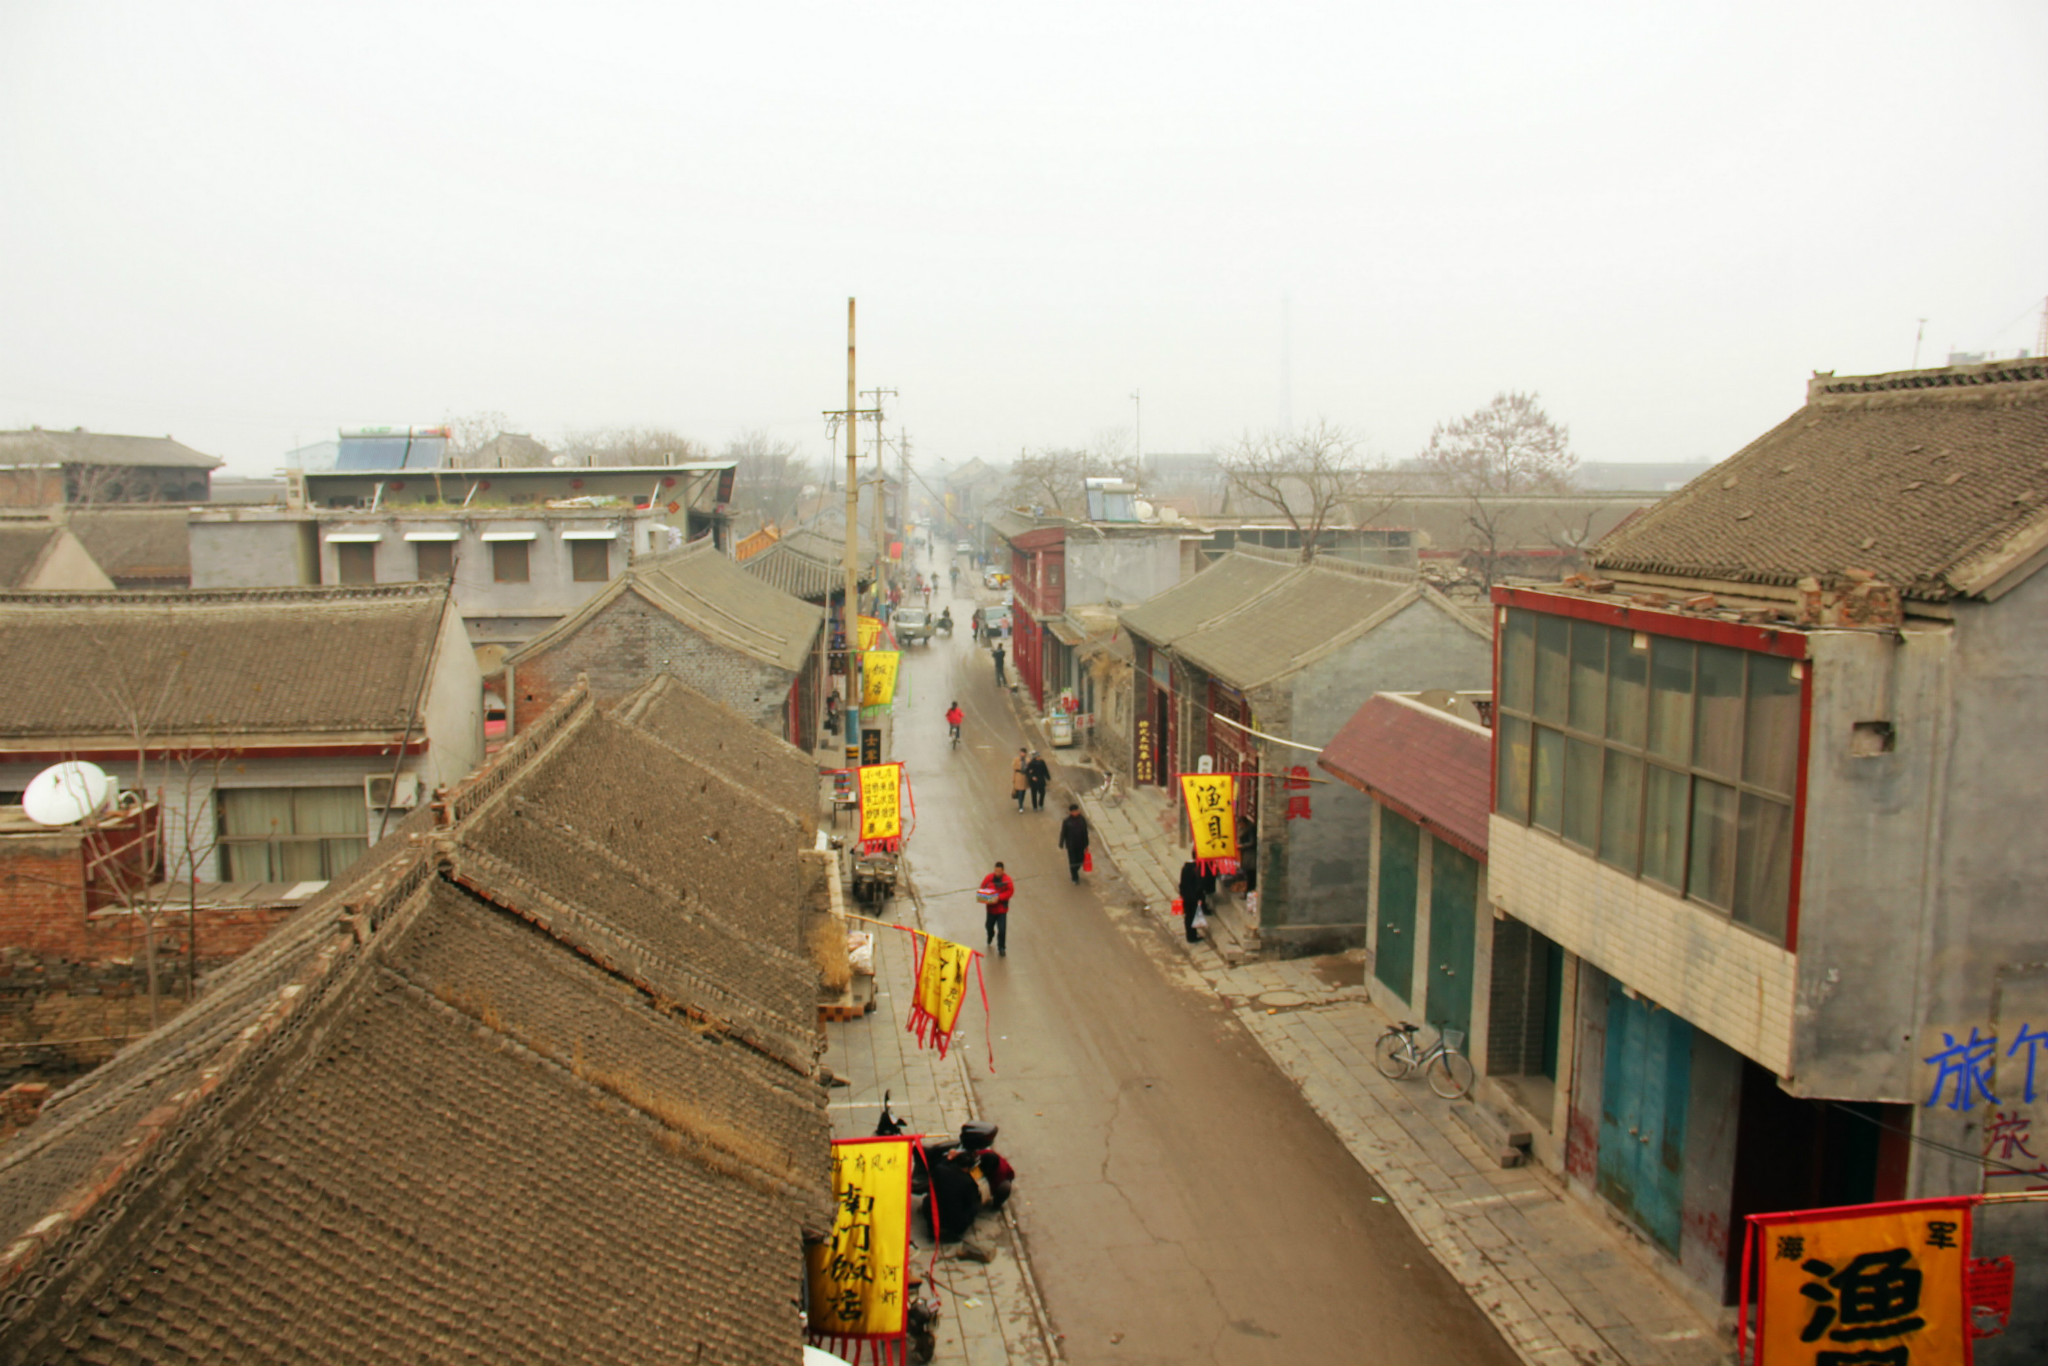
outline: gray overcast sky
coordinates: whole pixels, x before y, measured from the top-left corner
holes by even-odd
[[[1722,458],[1798,407],[1808,372],[1906,368],[1924,315],[1923,365],[1963,350],[2033,347],[2048,279],[2048,7],[2037,0],[1747,4],[819,4],[47,3],[0,0],[0,423],[168,434],[253,471],[345,424],[421,424],[488,409],[547,439],[573,427],[659,423],[714,444],[755,427],[825,454],[820,410],[843,403],[845,298],[859,296],[861,385],[895,387],[919,460],[993,458],[1130,429],[1139,388],[1146,450],[1203,450],[1242,431],[1327,415],[1395,458],[1502,388],[1536,389],[1588,460]]]

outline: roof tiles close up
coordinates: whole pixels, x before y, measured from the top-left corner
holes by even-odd
[[[0,741],[132,739],[138,725],[156,738],[397,734],[420,724],[412,710],[422,674],[430,666],[448,602],[446,585],[423,584],[368,588],[0,594]]]
[[[698,792],[683,756],[598,712],[579,686],[446,801],[416,811],[316,901],[218,976],[197,1004],[57,1096],[0,1154],[0,1358],[37,1361],[431,1363],[795,1360],[802,1340],[788,1301],[802,1277],[803,1237],[829,1229],[829,1122],[816,1070],[815,969],[795,952],[807,890],[804,832],[782,812]]]
[[[1985,591],[2048,542],[2048,362],[2038,360],[1864,377],[1815,377],[1806,407],[1675,494],[1624,524],[1599,544],[1594,559],[1600,570],[1789,587],[1805,576],[1828,581],[1860,570],[1920,600],[1938,601]]]

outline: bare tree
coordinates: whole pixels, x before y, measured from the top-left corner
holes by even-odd
[[[573,464],[584,466],[624,465],[673,465],[709,460],[709,452],[702,443],[666,428],[644,427],[590,429],[566,434],[565,448]]]
[[[1579,463],[1570,449],[1568,428],[1550,419],[1534,393],[1501,392],[1483,407],[1461,418],[1437,425],[1417,463],[1438,475],[1467,502],[1466,521],[1475,539],[1469,552],[1487,590],[1495,583],[1500,562],[1507,551],[1505,532],[1519,500],[1530,495],[1570,492]]]
[[[483,448],[500,434],[510,429],[510,419],[500,411],[481,411],[445,419],[443,424],[450,433],[446,454],[450,466],[465,466]]]
[[[736,463],[734,507],[758,512],[764,520],[780,526],[795,521],[801,505],[804,488],[814,480],[812,469],[792,442],[772,440],[764,430],[749,430],[731,439],[718,458]]]
[[[1340,425],[1322,419],[1300,432],[1247,434],[1215,453],[1231,494],[1272,509],[1294,529],[1299,542],[1301,563],[1313,563],[1325,531],[1349,521],[1363,526],[1370,499],[1364,494],[1362,440]]]
[[[1123,430],[1102,431],[1088,448],[1048,448],[1020,454],[1012,466],[1001,496],[1003,504],[1071,516],[1086,516],[1086,480],[1092,477],[1121,479],[1138,485],[1143,472]]]

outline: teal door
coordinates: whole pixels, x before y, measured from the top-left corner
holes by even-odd
[[[1470,856],[1439,839],[1433,841],[1431,907],[1428,965],[1429,974],[1428,1009],[1429,1022],[1441,1029],[1453,1029],[1469,1035],[1472,999],[1472,980],[1476,926],[1475,921],[1479,865]]]
[[[1625,994],[1621,984],[1610,979],[1607,1006],[1607,1029],[1597,1186],[1598,1192],[1668,1252],[1678,1253],[1690,1071],[1691,1027],[1679,1018]]]
[[[1416,997],[1413,969],[1415,952],[1414,933],[1417,911],[1418,871],[1420,831],[1416,825],[1382,808],[1379,821],[1381,841],[1378,889],[1378,923],[1375,977],[1411,1003]]]

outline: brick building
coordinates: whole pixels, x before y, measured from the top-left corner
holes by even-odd
[[[617,700],[658,673],[668,673],[769,731],[807,749],[816,742],[824,663],[819,648],[824,611],[767,585],[705,541],[635,563],[593,599],[505,659],[514,730],[543,711],[584,676],[601,702]]]
[[[2048,925],[2040,898],[2048,879],[2048,772],[2038,739],[2048,722],[2048,376],[2039,360],[1861,377],[1815,376],[1800,412],[1609,536],[1594,553],[1596,579],[1495,590],[1498,681],[1488,894],[1495,909],[1562,954],[1557,1089],[1542,1127],[1558,1140],[1567,1182],[1626,1218],[1701,1299],[1733,1296],[1743,1215],[1868,1200],[2010,1190],[2048,1183],[2048,1167],[2027,1155],[2037,1112],[2031,1038],[2048,1027]],[[2022,1298],[2048,1290],[2048,1239],[1987,1205],[1977,1255],[2018,1254]],[[2036,1360],[2048,1343],[1999,1345]]]

